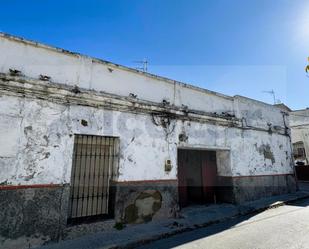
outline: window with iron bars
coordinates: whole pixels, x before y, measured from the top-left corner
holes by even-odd
[[[70,198],[69,204],[68,223],[71,224],[87,221],[91,221],[95,219],[106,218],[112,217],[114,213],[114,196],[112,184],[112,180],[114,179],[114,173],[118,167],[119,142],[119,138],[106,136],[84,135],[75,135],[74,142],[74,147],[72,168],[71,179]]]

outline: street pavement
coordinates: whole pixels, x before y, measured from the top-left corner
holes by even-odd
[[[266,198],[240,205],[223,204],[204,206],[196,206],[188,207],[182,210],[178,218],[153,221],[145,224],[135,225],[127,225],[123,230],[116,230],[113,226],[113,220],[109,221],[101,222],[89,225],[89,228],[86,224],[67,228],[65,239],[57,243],[50,243],[37,249],[83,249],[130,248],[151,241],[157,241],[139,248],[170,248],[180,246],[180,248],[223,248],[271,248],[272,244],[265,245],[264,247],[256,247],[260,244],[249,244],[253,241],[258,241],[272,240],[266,235],[277,234],[285,227],[295,229],[289,222],[294,223],[291,216],[295,211],[295,215],[303,209],[307,210],[301,219],[295,218],[295,222],[299,223],[306,219],[305,231],[309,234],[306,230],[308,222],[308,211],[305,207],[309,205],[309,183],[303,183],[299,192]],[[293,241],[295,234],[291,232],[286,234],[292,238],[287,237],[288,241]],[[279,219],[279,223],[288,223],[281,226],[276,226],[275,219]],[[276,207],[278,208],[261,213],[257,213],[271,207],[272,208]],[[259,233],[255,229],[268,232],[265,236]],[[302,202],[297,202],[297,200],[308,198],[308,201]],[[268,219],[272,225],[264,224]],[[279,207],[287,203],[294,203],[286,206]],[[173,236],[169,239],[160,240],[160,238],[167,238]],[[207,246],[204,245],[204,239],[206,239]],[[290,217],[286,221],[284,217]],[[283,234],[284,239],[287,235]],[[276,248],[285,248],[280,246]],[[288,246],[286,248],[294,248]],[[309,248],[309,246],[303,248]]]
[[[309,198],[291,204],[268,210],[258,214],[249,215],[234,219],[214,225],[192,231],[179,234],[166,239],[159,240],[136,248],[141,249],[149,249],[172,248],[186,249],[190,248],[203,249],[309,249]]]

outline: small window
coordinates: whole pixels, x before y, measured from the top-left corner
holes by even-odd
[[[304,147],[304,143],[302,142],[298,142],[293,144],[293,150],[294,158],[297,159],[305,159],[306,157],[305,149]]]

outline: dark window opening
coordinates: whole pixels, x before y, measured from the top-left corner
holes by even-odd
[[[294,159],[297,160],[304,160],[306,159],[306,155],[305,151],[304,144],[303,142],[296,142],[298,143],[293,143],[293,151]]]

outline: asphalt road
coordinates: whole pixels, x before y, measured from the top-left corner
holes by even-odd
[[[190,248],[205,249],[297,249],[309,249],[309,198],[292,204],[273,209],[268,210],[258,214],[242,217],[226,222],[199,229],[193,231],[180,234],[148,244],[137,248],[142,249],[179,248],[184,249]]]

